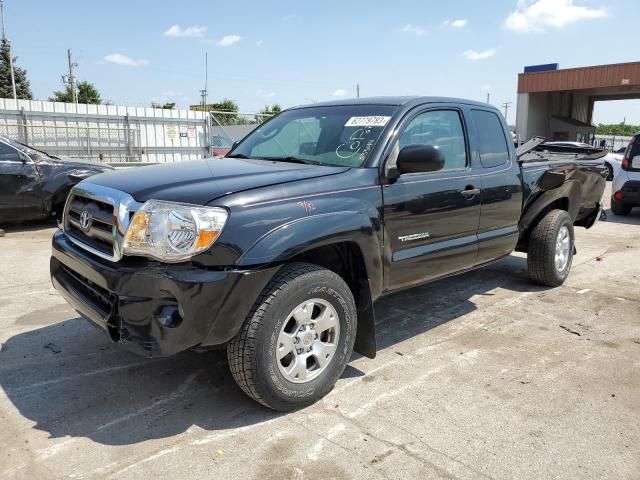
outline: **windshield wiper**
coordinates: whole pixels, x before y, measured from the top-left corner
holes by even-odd
[[[318,165],[326,165],[325,163],[317,161],[305,159],[300,158],[292,156],[284,156],[282,157],[262,157],[263,160],[277,161],[293,163],[307,164]]]
[[[235,158],[244,159],[248,159],[251,158],[246,155],[241,153],[235,153],[237,154],[226,155],[226,158]]]

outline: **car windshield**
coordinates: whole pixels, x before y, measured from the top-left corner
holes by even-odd
[[[327,165],[358,167],[364,164],[384,129],[398,107],[373,105],[339,106],[310,107],[285,111],[252,132],[233,150],[229,157],[268,159],[272,160]]]
[[[12,146],[30,157],[32,160],[37,161],[42,157],[57,158],[50,155],[43,151],[35,149],[24,144],[8,138],[2,136],[2,140],[6,143]]]

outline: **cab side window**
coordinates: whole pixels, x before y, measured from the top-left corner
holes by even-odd
[[[509,150],[502,123],[498,115],[493,112],[482,110],[472,110],[471,114],[477,133],[479,150],[481,163],[484,168],[489,168],[507,164],[509,157]]]
[[[13,148],[1,142],[0,143],[0,162],[20,162],[22,161],[17,151]]]
[[[464,132],[459,112],[452,110],[438,110],[421,113],[411,120],[400,136],[398,142],[399,149],[409,145],[430,145],[439,149],[443,154],[445,161],[443,170],[464,169],[467,165],[467,156]]]

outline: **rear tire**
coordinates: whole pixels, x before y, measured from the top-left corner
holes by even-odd
[[[608,181],[612,181],[614,176],[614,171],[612,165],[608,163],[605,163],[605,166],[607,171],[607,175],[606,180]]]
[[[613,214],[620,216],[625,216],[629,214],[632,208],[632,206],[616,200],[612,197],[611,200],[611,210]]]
[[[574,235],[572,219],[565,210],[552,210],[543,217],[530,234],[527,260],[528,264],[528,274],[533,281],[542,285],[553,287],[560,286],[568,277],[572,263],[574,248]]]
[[[335,383],[342,374],[353,351],[357,324],[357,311],[351,291],[342,278],[333,272],[315,265],[304,263],[294,263],[283,267],[266,287],[255,303],[240,331],[227,347],[227,355],[232,375],[239,386],[250,397],[265,406],[278,411],[289,411],[312,404],[330,392]]]

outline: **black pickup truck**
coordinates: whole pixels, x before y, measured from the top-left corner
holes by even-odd
[[[533,148],[542,141],[532,142],[516,152],[502,115],[490,105],[462,100],[432,97],[364,98],[288,109],[256,128],[225,157],[104,174],[75,185],[66,203],[61,230],[54,234],[50,266],[53,284],[72,306],[124,347],[147,356],[168,356],[188,349],[225,345],[232,374],[246,394],[273,410],[288,410],[310,404],[328,393],[341,375],[354,350],[372,358],[376,352],[373,302],[383,294],[480,267],[517,251],[528,252],[529,276],[537,283],[557,287],[568,277],[574,252],[574,225],[588,228],[598,219],[606,174],[601,152],[555,152]]]

